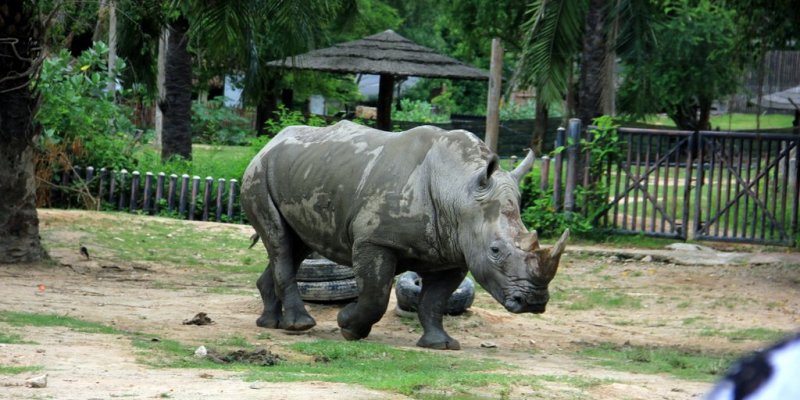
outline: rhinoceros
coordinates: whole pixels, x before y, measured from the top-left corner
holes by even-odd
[[[555,275],[569,234],[567,230],[552,248],[540,248],[535,230],[528,232],[521,220],[519,183],[535,161],[532,150],[512,172],[500,169],[498,156],[473,134],[463,130],[448,131],[427,125],[398,133],[385,132],[346,121],[325,128],[296,126],[283,129],[252,160],[243,176],[241,205],[269,254],[268,266],[256,282],[265,307],[256,324],[261,327],[303,331],[316,325],[303,303],[294,277],[301,261],[313,252],[354,269],[359,296],[339,312],[337,320],[342,335],[350,341],[365,338],[387,310],[394,276],[408,270],[416,271],[424,281],[417,313],[424,332],[416,345],[436,349],[460,349],[460,343],[445,332],[442,321],[448,298],[468,273],[511,313],[543,313],[549,298],[548,285]]]

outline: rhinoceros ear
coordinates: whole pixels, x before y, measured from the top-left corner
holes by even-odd
[[[499,160],[497,155],[492,154],[492,156],[488,163],[486,168],[480,176],[479,181],[479,187],[484,188],[488,185],[492,174],[498,169],[499,165]]]
[[[519,185],[523,178],[531,169],[533,165],[535,158],[534,152],[529,149],[528,153],[525,158],[511,173],[512,176]]]

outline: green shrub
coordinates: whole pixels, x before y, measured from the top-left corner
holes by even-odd
[[[192,105],[192,137],[194,143],[214,144],[223,145],[243,145],[248,143],[250,137],[254,136],[254,132],[251,128],[249,119],[237,114],[232,108],[226,107],[221,99],[213,99],[204,104],[196,101]]]
[[[400,100],[402,110],[398,110],[393,107],[392,116],[392,120],[405,121],[410,121],[428,123],[447,123],[450,119],[448,114],[437,114],[433,112],[432,105],[425,101],[405,99]],[[440,103],[446,103],[447,98],[440,100]]]
[[[266,129],[272,137],[280,132],[280,131],[289,126],[300,125],[304,125],[321,127],[327,125],[326,120],[316,115],[311,115],[307,116],[300,112],[287,109],[282,105],[279,105],[274,118],[266,121]]]
[[[61,168],[70,166],[65,164],[117,168],[127,167],[131,164],[134,147],[135,127],[131,121],[131,109],[115,101],[116,92],[107,90],[110,81],[116,83],[115,76],[109,77],[107,69],[107,58],[108,48],[103,42],[96,42],[92,48],[85,51],[75,60],[66,49],[44,61],[36,87],[41,97],[41,104],[35,119],[43,128],[41,143],[46,159],[52,160],[42,167]],[[126,67],[123,59],[119,59],[114,72],[118,73]]]

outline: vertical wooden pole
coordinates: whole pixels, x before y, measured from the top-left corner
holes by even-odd
[[[235,179],[231,179],[229,182],[228,205],[227,206],[227,214],[229,221],[233,221],[234,206],[235,202],[236,194],[236,190],[238,181]]]
[[[391,131],[391,109],[393,96],[394,80],[394,76],[387,74],[381,74],[379,84],[379,94],[377,106],[377,128],[386,131]]]
[[[575,191],[577,184],[577,173],[579,152],[578,151],[578,144],[580,140],[581,123],[580,119],[573,118],[569,120],[568,129],[568,135],[569,139],[567,145],[567,154],[568,158],[567,165],[567,178],[564,199],[564,207],[566,211],[574,212],[575,204]]]
[[[152,202],[151,201],[152,195],[153,177],[154,177],[153,173],[148,171],[145,175],[144,187],[143,198],[143,211],[149,214],[153,214]]]
[[[166,95],[165,85],[166,69],[166,57],[169,32],[168,28],[163,28],[159,39],[159,43],[157,63],[157,91],[158,95],[156,100],[155,109],[155,133],[154,146],[156,149],[160,149],[162,145],[163,115],[159,103],[165,101]]]
[[[168,211],[172,212],[175,208],[175,195],[177,188],[177,174],[171,174],[169,179],[168,190],[167,200],[168,206]]]
[[[490,150],[496,153],[499,133],[499,107],[501,95],[502,81],[503,47],[499,38],[492,38],[490,73],[488,88],[485,141]]]
[[[181,216],[185,216],[186,208],[186,199],[189,188],[189,175],[184,173],[181,177],[181,184],[179,198],[179,213]]]
[[[550,161],[550,157],[545,155],[540,160],[541,164],[540,175],[540,189],[545,195],[547,191],[549,186],[549,177]]]
[[[217,186],[216,203],[216,207],[215,220],[219,223],[221,220],[222,208],[222,204],[224,193],[224,189],[226,180],[223,178],[219,178]]]
[[[563,151],[559,151],[555,156],[555,162],[553,166],[554,170],[553,200],[553,204],[556,210],[560,210],[562,205],[561,203],[562,199],[562,180],[563,158]],[[555,148],[560,148],[564,146],[566,133],[564,127],[559,127],[557,131]]]
[[[194,216],[196,208],[196,202],[199,189],[200,177],[196,175],[192,177],[192,182],[190,198],[188,220],[194,220]]]
[[[211,200],[211,192],[213,184],[213,179],[211,176],[206,176],[203,195],[203,204],[202,221],[208,221],[209,209],[210,204]]]
[[[164,194],[164,186],[166,175],[164,172],[160,172],[157,177],[155,197],[153,209],[153,213],[156,214],[159,212],[161,204],[160,204]]]
[[[138,202],[139,191],[140,175],[140,171],[133,171],[132,175],[131,186],[131,191],[129,207],[130,212],[134,212],[137,210]]]
[[[125,207],[125,201],[126,197],[125,192],[125,182],[127,179],[128,172],[126,169],[122,169],[120,173],[119,195],[118,210],[122,211]]]
[[[107,71],[109,79],[107,88],[108,92],[114,94],[116,90],[116,81],[117,41],[117,29],[116,2],[113,0],[109,0],[107,7],[108,7],[109,17],[109,25],[108,46],[109,50],[108,55],[108,66]]]
[[[106,182],[108,178],[108,173],[107,169],[104,167],[100,169],[98,195],[97,194],[98,200],[98,208],[102,202],[103,197],[105,192],[105,188]]]

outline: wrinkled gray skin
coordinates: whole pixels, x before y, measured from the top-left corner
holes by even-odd
[[[400,133],[387,133],[345,121],[324,129],[301,126],[285,128],[252,160],[243,177],[241,205],[269,253],[269,265],[257,282],[265,308],[257,323],[260,327],[305,330],[316,324],[301,300],[295,278],[299,265],[313,250],[337,263],[353,266],[359,290],[358,300],[341,309],[337,319],[343,336],[350,340],[364,339],[386,311],[394,276],[407,270],[416,271],[424,280],[418,315],[424,330],[418,346],[441,349],[460,349],[460,343],[445,332],[441,323],[448,298],[470,270],[478,283],[511,312],[543,313],[549,297],[547,286],[555,274],[568,231],[552,249],[539,249],[535,232],[527,232],[520,219],[518,182],[533,164],[532,152],[514,172],[499,170],[497,156],[472,134],[465,131],[445,131],[428,125]]]

